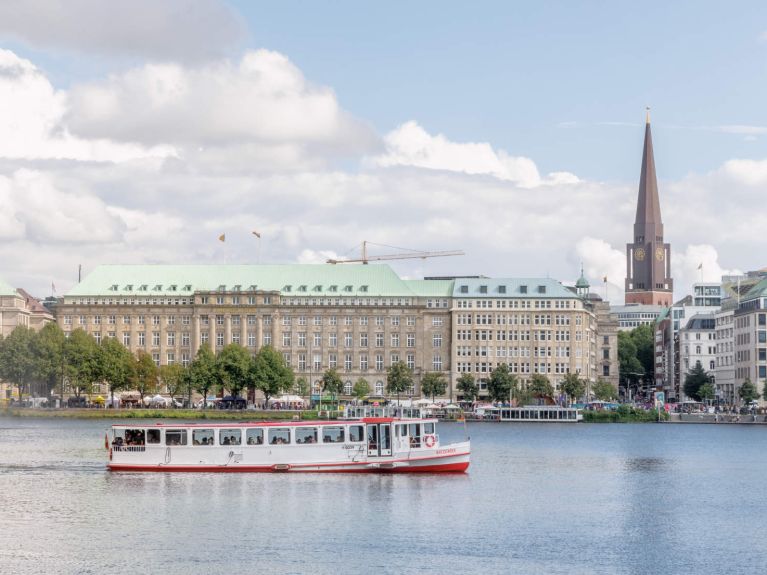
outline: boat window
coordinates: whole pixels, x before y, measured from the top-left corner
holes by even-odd
[[[295,430],[295,442],[298,444],[316,444],[318,435],[316,427],[297,427]]]
[[[344,443],[344,428],[339,426],[327,426],[323,428],[323,443]]]
[[[404,424],[399,426],[400,430],[400,435],[403,437],[407,437],[408,435],[408,428],[407,424]]]
[[[219,445],[241,445],[242,434],[241,429],[219,429]]]
[[[257,428],[250,428],[246,430],[246,441],[248,445],[263,445],[263,429]]]
[[[192,431],[193,443],[194,446],[214,446],[214,429],[195,429]]]
[[[424,434],[434,434],[435,432],[435,424],[433,423],[425,423],[424,426]]]
[[[148,429],[147,432],[147,444],[159,444],[161,441],[161,429]]]
[[[187,445],[187,429],[168,429],[165,431],[166,441],[166,445],[172,446]]]
[[[124,439],[125,445],[134,446],[145,445],[145,431],[142,429],[126,429],[125,432]]]
[[[349,427],[349,442],[362,442],[364,438],[363,431],[363,426],[359,425],[354,425]]]
[[[421,441],[421,424],[410,424],[409,428],[410,434],[410,447],[420,447]]]
[[[289,428],[274,428],[269,430],[268,435],[269,443],[270,445],[285,444],[290,444],[290,432]]]

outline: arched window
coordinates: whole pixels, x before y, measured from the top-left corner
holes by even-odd
[[[348,379],[344,384],[344,386],[343,391],[344,395],[351,395],[352,393],[352,382]]]
[[[379,396],[383,396],[384,392],[384,382],[380,380],[377,380],[375,384],[375,395]]]
[[[312,393],[316,395],[320,394],[321,392],[322,387],[322,383],[320,380],[316,380],[312,385]]]

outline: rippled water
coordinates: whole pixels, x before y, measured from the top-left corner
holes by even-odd
[[[767,546],[762,528],[767,514],[767,427],[695,425],[469,424],[474,460],[466,476],[287,475],[275,474],[111,474],[105,470],[104,432],[107,421],[0,419],[0,573],[153,573],[189,575],[199,573],[509,573],[755,573],[767,567]],[[461,438],[463,425],[442,425],[442,441]]]

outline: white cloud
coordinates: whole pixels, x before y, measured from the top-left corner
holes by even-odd
[[[434,136],[428,133],[416,121],[409,121],[387,134],[384,139],[386,153],[370,159],[369,163],[383,167],[400,166],[413,166],[437,170],[460,172],[472,175],[484,174],[516,183],[523,187],[535,187],[544,183],[562,184],[578,182],[577,176],[562,171],[552,175],[552,182],[547,182],[542,179],[534,162],[530,158],[513,156],[502,150],[495,151],[490,144],[469,142],[465,143],[452,142],[441,134]]]
[[[23,159],[71,159],[89,161],[121,161],[148,156],[166,156],[173,153],[172,147],[160,146],[148,149],[134,144],[119,144],[100,138],[86,140],[72,136],[62,122],[67,106],[67,93],[55,90],[46,77],[29,61],[19,57],[11,51],[0,49],[0,153],[0,157]]]
[[[723,275],[731,275],[743,273],[739,270],[722,268],[718,260],[719,256],[715,247],[707,244],[699,244],[695,245],[688,245],[684,251],[678,251],[671,261],[672,265],[672,275],[678,287],[684,291],[677,290],[677,293],[687,294],[691,289],[692,284],[700,281],[711,282],[720,282]]]
[[[299,159],[305,153],[364,153],[376,146],[376,137],[370,128],[352,117],[340,107],[333,91],[328,88],[310,84],[296,66],[282,54],[265,50],[246,52],[238,63],[222,60],[191,67],[178,64],[148,64],[104,80],[75,86],[69,94],[70,108],[66,120],[72,131],[82,137],[103,138],[154,145],[170,143],[187,147],[190,154],[202,158],[214,148],[231,153],[236,146],[277,147],[287,160]]]
[[[215,0],[132,0],[128,2],[104,2],[100,0],[4,0],[0,5],[0,38],[17,40],[32,46],[70,50],[84,53],[113,54],[131,57],[141,56],[184,61],[223,56],[233,48],[243,43],[246,37],[245,25],[240,17],[227,3]]]
[[[625,252],[614,248],[604,240],[587,236],[579,239],[575,247],[576,254],[583,264],[585,275],[592,285],[591,289],[604,298],[604,277],[607,277],[607,299],[616,303],[620,303],[624,296],[626,269],[626,257]]]

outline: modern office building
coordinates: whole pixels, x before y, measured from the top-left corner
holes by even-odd
[[[617,318],[619,331],[630,331],[642,325],[654,325],[657,319],[665,308],[661,306],[633,303],[630,304],[611,306],[611,312],[615,314]]]

